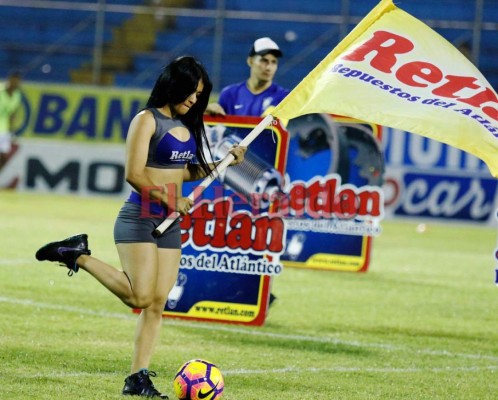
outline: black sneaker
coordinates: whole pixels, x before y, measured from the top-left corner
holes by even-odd
[[[36,259],[40,261],[45,261],[43,260],[58,262],[62,265],[64,265],[69,269],[68,274],[70,276],[79,270],[76,260],[81,254],[90,255],[91,252],[88,248],[88,234],[80,234],[68,238],[64,240],[47,244],[39,249],[36,253]]]
[[[167,395],[160,393],[154,386],[150,378],[156,376],[156,372],[145,370],[140,370],[140,371],[129,376],[125,380],[125,384],[122,393],[124,395],[132,395],[153,398],[170,399]]]

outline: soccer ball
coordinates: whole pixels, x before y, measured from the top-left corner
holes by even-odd
[[[199,359],[195,359],[189,361],[182,365],[176,374],[173,384],[175,393],[180,400],[217,400],[221,398],[224,388],[224,380],[221,371],[212,363],[208,361]]]

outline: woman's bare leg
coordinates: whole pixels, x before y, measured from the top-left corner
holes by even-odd
[[[157,284],[155,289],[154,300],[150,306],[142,310],[137,322],[135,337],[135,346],[131,369],[132,374],[140,369],[149,367],[154,349],[159,337],[162,324],[163,314],[168,295],[175,283],[178,272],[181,253],[179,249],[158,249],[158,265]]]
[[[153,300],[156,283],[158,267],[157,254],[157,248],[155,244],[151,243],[132,243],[128,244],[117,244],[117,248],[123,270],[117,269],[110,265],[105,263],[94,257],[86,255],[79,256],[77,260],[78,265],[92,275],[104,286],[119,298],[127,305],[134,308],[145,308],[151,305]]]

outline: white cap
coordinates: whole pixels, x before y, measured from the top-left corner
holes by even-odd
[[[270,53],[277,57],[281,57],[283,55],[279,47],[271,38],[267,37],[263,37],[256,40],[253,45],[250,52],[249,56],[260,55],[265,55]]]

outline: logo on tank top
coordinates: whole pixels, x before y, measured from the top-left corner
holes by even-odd
[[[173,161],[184,161],[186,162],[191,161],[194,156],[194,154],[189,150],[181,152],[177,151],[172,151],[171,153],[170,160]]]

